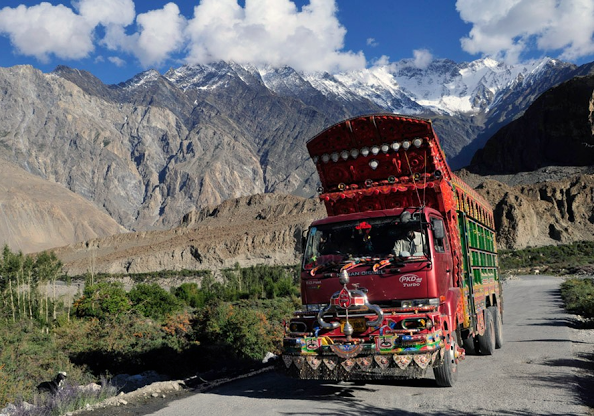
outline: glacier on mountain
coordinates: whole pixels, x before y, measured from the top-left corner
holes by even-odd
[[[255,66],[221,62],[208,65],[186,65],[166,72],[165,77],[183,90],[190,88],[209,89],[220,87],[226,76],[237,76],[246,83],[257,81],[277,95],[299,98],[305,92],[314,90],[333,100],[338,99],[346,102],[365,98],[387,111],[412,115],[419,114],[470,115],[489,112],[498,101],[500,95],[519,85],[538,80],[542,72],[551,67],[569,64],[549,58],[544,58],[514,65],[499,62],[491,58],[485,58],[466,63],[459,63],[446,59],[436,59],[425,68],[417,68],[412,59],[374,66],[365,69],[333,74],[322,72],[302,73],[288,67]]]

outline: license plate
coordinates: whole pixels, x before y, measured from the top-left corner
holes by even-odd
[[[358,332],[359,333],[364,332],[367,328],[366,324],[366,320],[363,318],[352,318],[354,319],[349,319],[349,323],[353,326],[354,330],[354,332]],[[343,319],[341,321],[341,332],[345,333],[344,332],[344,326],[347,320]]]

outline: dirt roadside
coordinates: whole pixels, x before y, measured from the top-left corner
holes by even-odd
[[[150,414],[166,406],[170,402],[187,396],[204,392],[230,382],[258,375],[265,372],[274,371],[274,365],[260,365],[253,369],[237,374],[219,374],[207,379],[198,376],[183,380],[176,380],[157,382],[128,393],[121,393],[98,404],[75,412],[68,413],[68,415],[101,416],[108,414],[116,416],[130,416]]]
[[[579,317],[577,317],[569,323],[569,328],[572,345],[571,346],[573,361],[580,391],[580,396],[586,406],[590,408],[589,414],[594,416],[594,321],[587,322]]]

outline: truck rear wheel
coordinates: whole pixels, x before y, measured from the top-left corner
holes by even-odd
[[[492,313],[488,309],[484,311],[485,325],[485,330],[483,335],[478,335],[478,341],[480,353],[483,355],[491,355],[494,353],[496,346],[495,332],[494,321]]]
[[[466,355],[476,355],[478,352],[477,339],[473,336],[469,335],[467,338],[463,339],[462,347],[466,350],[465,351]]]
[[[491,313],[493,317],[494,324],[495,340],[495,348],[498,349],[502,347],[503,343],[503,335],[502,320],[500,311],[497,306],[493,306],[488,308]]]
[[[443,387],[452,387],[456,383],[458,374],[457,369],[456,355],[457,345],[456,340],[450,337],[450,347],[445,350],[443,361],[438,367],[433,367],[434,376],[438,386]]]

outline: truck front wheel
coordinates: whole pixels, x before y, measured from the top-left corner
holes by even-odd
[[[483,355],[491,355],[494,353],[496,346],[496,340],[494,322],[493,315],[488,309],[484,311],[485,325],[485,330],[483,335],[478,335],[478,341],[480,353]]]
[[[443,387],[451,387],[455,384],[458,375],[456,358],[457,344],[454,338],[450,338],[450,346],[445,351],[443,361],[439,366],[433,368],[435,380],[438,386]]]

